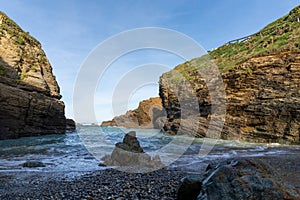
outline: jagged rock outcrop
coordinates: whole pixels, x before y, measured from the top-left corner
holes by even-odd
[[[126,112],[126,114],[119,116],[115,117],[114,119],[110,121],[106,121],[102,122],[101,126],[119,126],[127,128],[155,128],[159,129],[163,126],[165,118],[164,119],[165,114],[163,110],[162,105],[161,99],[159,97],[155,98],[151,98],[147,100],[144,100],[140,102],[138,108],[134,110],[130,110]]]
[[[28,136],[59,133],[64,133],[66,128],[66,121],[64,113],[64,104],[60,99],[61,97],[58,84],[52,72],[52,68],[39,42],[21,29],[17,24],[7,17],[4,13],[0,12],[0,139],[5,139],[16,138],[24,136]]]
[[[238,199],[299,199],[300,195],[300,191],[296,188],[291,186],[284,182],[281,178],[272,168],[260,161],[252,159],[238,158],[231,159],[215,164],[209,165],[203,177],[187,177],[183,179],[178,191],[177,200],[190,199],[200,200],[215,199],[225,200]]]
[[[173,134],[183,133],[199,137],[205,137],[257,142],[300,143],[300,51],[299,46],[300,26],[299,20],[300,12],[300,5],[287,15],[272,23],[258,33],[248,37],[246,41],[225,45],[211,52],[209,56],[205,56],[191,60],[178,66],[173,70],[162,75],[159,82],[159,94],[167,114],[167,121],[164,126],[164,131]],[[214,74],[219,73],[209,66],[215,64],[219,66],[224,84],[226,105],[226,116],[217,113],[215,119],[225,119],[224,127],[217,127],[216,122],[212,128],[222,129],[221,135],[207,132],[212,115],[225,101],[217,100],[212,104],[211,95],[217,96],[220,91],[220,85],[214,78],[206,80],[205,74]],[[212,87],[210,92],[207,86],[207,80]],[[193,126],[193,122],[200,123]],[[184,109],[186,114],[181,114]]]

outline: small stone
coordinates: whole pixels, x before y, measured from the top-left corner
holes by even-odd
[[[31,168],[42,167],[46,167],[44,163],[37,161],[28,161],[22,164],[23,167]]]

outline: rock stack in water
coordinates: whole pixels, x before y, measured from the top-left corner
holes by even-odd
[[[136,166],[147,167],[151,168],[152,167],[156,168],[163,167],[163,165],[158,155],[152,158],[151,157],[151,156],[144,152],[143,148],[140,146],[139,142],[136,137],[136,132],[132,131],[124,135],[123,142],[116,143],[115,147],[111,155],[106,156],[103,158],[104,162],[105,165],[116,166]]]
[[[8,139],[26,136],[65,133],[66,125],[66,121],[64,113],[64,104],[61,100],[60,89],[52,72],[52,68],[39,42],[21,29],[18,25],[4,14],[0,11],[0,139]]]

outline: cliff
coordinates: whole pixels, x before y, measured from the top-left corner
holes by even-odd
[[[21,29],[18,25],[4,14],[0,11],[0,139],[5,139],[16,138],[24,136],[28,136],[59,133],[64,133],[66,128],[66,120],[64,114],[64,104],[60,99],[61,97],[58,85],[52,72],[52,68],[39,42]]]
[[[134,110],[130,110],[126,112],[126,114],[112,118],[114,119],[110,121],[106,121],[102,122],[101,126],[118,126],[128,128],[162,128],[164,117],[164,111],[163,111],[161,99],[158,97],[156,98],[151,98],[147,100],[144,100],[140,102],[138,108]]]
[[[299,143],[300,131],[300,21],[300,7],[298,6],[287,15],[272,23],[257,33],[247,37],[242,41],[227,44],[211,52],[209,60],[219,66],[224,84],[225,88],[227,105],[225,120],[225,124],[221,134],[218,138],[227,139],[236,139],[244,141],[263,142]],[[204,66],[208,59],[207,55],[192,60],[178,66],[173,70],[164,74],[160,78],[160,96],[164,107],[166,111],[168,120],[163,129],[167,132],[176,135],[180,127],[187,134],[192,134],[198,137],[217,137],[213,135],[207,135],[207,130],[211,116],[213,107],[219,105],[212,105],[209,92],[204,79],[198,70],[210,66]],[[190,84],[192,89],[191,93],[195,94],[200,112],[196,115],[182,116],[182,107],[193,109],[189,101],[189,95],[186,95],[189,90],[186,86],[186,81]],[[187,127],[181,127],[181,122],[186,121],[190,121],[190,119],[195,119],[200,122],[197,130],[192,130]]]

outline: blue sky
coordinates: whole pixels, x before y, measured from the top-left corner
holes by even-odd
[[[276,19],[288,13],[291,9],[299,4],[299,0],[194,0],[188,1],[176,0],[141,0],[113,1],[91,0],[87,1],[81,0],[52,0],[48,1],[32,0],[0,0],[0,10],[4,12],[21,26],[25,30],[40,41],[53,68],[54,73],[61,88],[61,93],[66,106],[66,116],[73,118],[73,110],[72,103],[74,83],[80,67],[89,54],[99,43],[116,34],[129,29],[147,27],[161,27],[176,30],[192,38],[208,50],[215,48],[230,40],[254,33]],[[105,99],[105,95],[111,96],[113,87],[124,73],[138,65],[146,63],[160,63],[166,66],[165,71],[184,61],[180,58],[166,53],[148,50],[142,53],[137,52],[117,61],[107,72],[106,77],[99,81],[98,89],[95,95],[95,105],[98,121],[110,119],[114,114],[111,110],[109,98]],[[151,84],[135,92],[126,107],[131,108],[136,107],[139,100],[153,96],[157,96],[157,84]],[[86,121],[82,117],[81,122]]]

